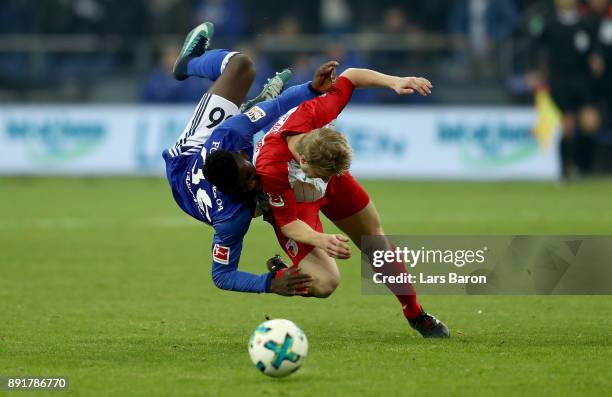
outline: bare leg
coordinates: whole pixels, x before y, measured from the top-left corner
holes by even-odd
[[[302,273],[310,275],[313,279],[313,285],[309,291],[312,296],[320,298],[325,298],[331,295],[340,283],[340,272],[334,259],[330,257],[322,250],[318,248],[314,248],[298,265],[302,269]],[[363,231],[367,229],[369,234],[384,234],[380,225],[378,215],[372,203],[370,203],[366,208],[358,213],[337,223],[337,224],[359,247],[361,244],[361,236]]]
[[[313,279],[313,285],[309,291],[312,296],[320,298],[326,298],[332,294],[339,284],[340,280],[340,273],[334,259],[330,258],[322,249],[315,248],[297,265],[302,269],[302,273],[310,275]]]
[[[372,201],[370,201],[367,206],[357,213],[341,220],[334,221],[334,224],[350,237],[349,238],[361,249],[361,237],[364,236],[385,235],[381,224],[379,215]]]
[[[387,288],[396,296],[402,307],[403,314],[409,321],[410,325],[425,337],[446,338],[451,336],[447,326],[429,314],[425,313],[419,303],[413,287],[410,283],[393,285],[386,284]],[[344,219],[333,222],[354,241],[356,245],[362,249],[361,236],[382,236],[373,240],[373,249],[388,249],[393,248],[389,242],[383,235],[384,233],[381,225],[379,216],[371,200],[367,206],[355,214]],[[387,263],[384,267],[379,269],[384,275],[396,275],[407,272],[404,262],[398,262],[392,263]]]
[[[208,92],[222,97],[234,103],[239,107],[245,99],[248,92],[256,76],[256,70],[253,61],[246,55],[239,53],[231,57],[223,72],[210,88]]]
[[[364,236],[384,236],[384,232],[381,224],[379,215],[372,201],[360,211],[353,215],[338,221],[334,221],[335,225],[348,235],[355,244],[363,251],[361,238]],[[401,304],[405,316],[410,319],[415,318],[420,315],[422,309],[417,299],[415,290],[411,284],[407,283],[405,284],[386,284],[387,288],[395,295]],[[408,273],[405,264],[401,262],[387,264],[383,269],[383,273],[390,275],[397,275],[401,273]],[[383,237],[372,241],[376,245],[375,250],[391,250],[393,248],[387,239]],[[363,253],[369,255],[368,251]]]

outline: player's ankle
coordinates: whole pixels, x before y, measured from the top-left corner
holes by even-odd
[[[173,69],[173,76],[176,80],[181,81],[185,80],[189,77],[188,70],[188,63],[194,58],[192,57],[187,56],[182,58],[178,60]]]
[[[420,316],[423,311],[423,310],[420,304],[415,304],[417,305],[402,305],[402,308],[404,316],[409,320],[413,320]]]

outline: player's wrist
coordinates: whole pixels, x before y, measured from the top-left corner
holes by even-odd
[[[318,248],[325,250],[326,248],[326,234],[318,232],[315,232],[315,234],[313,238],[313,243],[312,245]]]
[[[277,280],[276,283],[274,278],[270,278],[269,286],[267,292],[268,293],[272,293],[276,294],[278,293],[277,289],[277,285],[275,285],[279,282]]]
[[[397,86],[401,84],[401,78],[397,76],[386,76],[389,77],[385,80],[386,84],[386,87],[394,90],[398,87]]]
[[[268,273],[266,282],[265,287],[265,293],[275,293],[275,291],[273,289],[273,284],[275,273],[269,272],[271,273]]]

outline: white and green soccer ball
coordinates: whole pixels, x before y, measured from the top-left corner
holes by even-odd
[[[254,331],[249,340],[248,350],[251,360],[260,371],[269,376],[276,377],[281,377],[286,376],[296,371],[301,367],[308,352],[308,342],[306,336],[303,331],[292,322],[284,319],[273,319],[260,324]]]

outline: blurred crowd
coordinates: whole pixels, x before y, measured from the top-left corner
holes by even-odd
[[[254,58],[259,74],[251,95],[277,70],[291,65],[295,81],[307,80],[318,64],[327,59],[338,59],[343,67],[371,66],[391,73],[424,75],[436,82],[436,93],[425,100],[440,103],[503,103],[531,101],[533,89],[549,84],[554,100],[563,111],[566,134],[579,128],[582,136],[609,124],[606,94],[610,92],[610,0],[402,0],[321,0],[305,2],[262,0],[2,0],[0,4],[0,100],[42,100],[177,102],[197,101],[209,82],[191,79],[179,84],[170,77],[170,70],[185,33],[203,20],[213,21],[216,26],[214,46],[240,49]],[[391,102],[399,99],[389,92],[361,92],[354,100],[365,102]],[[266,36],[278,38],[289,44],[289,50],[283,52],[264,45]],[[298,43],[313,37],[317,44],[316,50],[300,51]],[[21,45],[21,37],[33,37],[40,42]],[[70,37],[94,37],[98,41],[77,40]],[[356,37],[379,37],[358,43]],[[68,41],[64,46],[57,46],[58,40]],[[423,101],[414,95],[409,101]]]
[[[285,34],[316,33],[352,33],[384,29],[393,33],[403,33],[424,31],[464,33],[470,28],[469,19],[475,14],[484,13],[485,30],[495,39],[507,34],[515,23],[520,9],[537,2],[533,0],[484,0],[476,2],[469,0],[399,0],[322,0],[307,2],[280,2],[272,0],[132,0],[128,1],[112,0],[3,0],[0,10],[0,33],[81,33],[139,35],[183,33],[185,29],[204,20],[213,20],[219,28],[219,35],[223,37],[243,38],[246,34],[280,32]]]
[[[474,76],[487,77],[493,84],[498,77],[496,66],[487,61],[502,43],[513,34],[520,23],[520,11],[536,1],[520,0],[377,0],[323,0],[302,2],[227,0],[2,0],[0,7],[0,35],[36,35],[42,39],[58,35],[92,35],[101,39],[99,48],[81,52],[56,50],[21,52],[18,44],[7,50],[0,45],[0,85],[23,95],[8,98],[28,100],[27,91],[47,88],[61,100],[103,100],[107,98],[96,93],[96,83],[105,79],[120,81],[124,87],[130,73],[142,76],[148,73],[137,97],[146,102],[175,102],[196,100],[198,90],[207,82],[189,82],[179,86],[167,78],[171,58],[181,43],[177,41],[169,43],[161,37],[180,36],[205,19],[216,24],[215,46],[239,48],[256,59],[261,82],[276,70],[286,66],[293,67],[296,81],[309,77],[318,63],[327,58],[339,59],[343,67],[372,65],[391,73],[415,72],[442,81],[449,79],[462,82]],[[270,52],[258,45],[261,35],[271,35],[290,40],[313,34],[325,35],[318,51],[296,52]],[[394,38],[357,49],[339,38],[354,34],[381,34]],[[376,102],[398,100],[388,93],[365,93],[358,96],[357,101]],[[455,100],[451,97],[433,96],[429,101],[446,102]],[[118,91],[116,99],[111,92],[107,96],[111,101],[129,94]],[[407,51],[403,40],[412,43],[413,50]],[[395,48],[387,48],[390,42],[396,43]]]
[[[400,98],[387,91],[359,91],[353,99],[357,102],[390,102],[399,101],[475,104],[531,103],[535,92],[547,92],[561,113],[563,133],[559,148],[565,175],[588,173],[593,169],[596,147],[602,142],[612,149],[612,121],[610,100],[612,96],[612,0],[328,0],[279,2],[272,0],[1,0],[0,5],[0,101],[103,101],[157,103],[197,102],[210,82],[193,78],[179,83],[172,78],[171,71],[186,32],[205,19],[216,25],[214,46],[236,49],[249,55],[255,62],[259,75],[249,96],[253,96],[274,72],[288,66],[293,70],[293,83],[308,80],[318,65],[328,59],[340,60],[341,69],[349,67],[370,67],[394,74],[424,75],[436,83],[435,94],[427,98],[413,96]],[[612,151],[603,155],[612,158]]]

